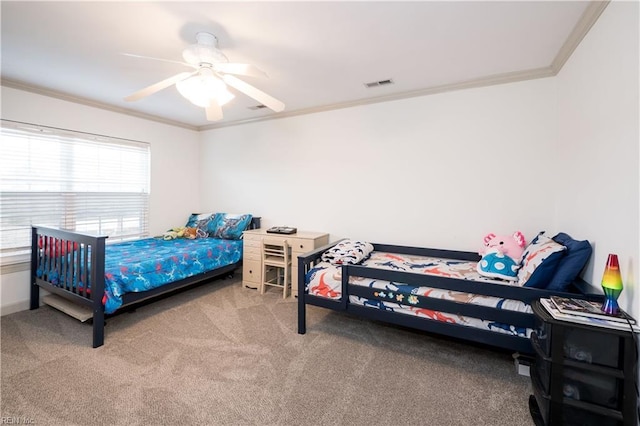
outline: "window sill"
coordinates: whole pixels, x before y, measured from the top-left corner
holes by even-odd
[[[4,264],[0,265],[0,275],[8,274],[26,271],[30,271],[30,262],[27,260],[23,261],[8,264]]]
[[[6,256],[6,257],[0,258],[0,275],[21,272],[30,270],[30,253],[21,252],[23,253]]]

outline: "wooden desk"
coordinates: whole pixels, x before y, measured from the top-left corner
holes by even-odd
[[[266,236],[284,238],[291,247],[292,264],[291,273],[291,294],[297,297],[298,282],[298,267],[297,256],[306,253],[329,243],[329,234],[320,232],[298,231],[297,233],[288,235],[284,234],[272,234],[266,233],[266,229],[246,230],[243,235],[243,274],[242,283],[243,287],[255,289],[259,289],[262,281],[262,239]]]

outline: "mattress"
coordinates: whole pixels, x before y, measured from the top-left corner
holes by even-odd
[[[416,286],[368,278],[350,276],[349,284],[369,287],[380,291],[374,294],[381,299],[367,299],[352,295],[348,297],[350,303],[414,316],[525,337],[530,337],[531,329],[475,318],[430,310],[413,306],[417,301],[417,296],[429,297],[519,312],[532,313],[531,307],[521,301],[421,286]],[[420,256],[381,252],[374,252],[359,265],[368,267],[432,275],[480,282],[489,282],[510,285],[515,284],[481,276],[476,269],[477,263],[473,262]],[[333,299],[341,299],[341,267],[325,262],[321,262],[314,266],[306,275],[306,285],[307,293],[316,296]]]

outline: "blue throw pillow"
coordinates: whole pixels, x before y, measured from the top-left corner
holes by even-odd
[[[578,276],[587,263],[591,256],[592,252],[592,248],[588,240],[580,241],[575,240],[565,233],[560,233],[553,237],[553,240],[567,248],[567,254],[561,259],[554,275],[546,288],[548,290],[563,291],[567,291],[570,285]]]
[[[210,238],[211,237],[219,238],[220,237],[215,237],[215,234],[225,214],[221,213],[215,213],[210,216],[206,224],[206,230]]]
[[[223,213],[215,213],[218,217],[215,230],[211,237],[224,239],[237,240],[242,238],[242,234],[249,226],[252,218],[252,214],[242,214],[242,215]]]
[[[185,227],[189,227],[192,228],[197,227],[198,222],[199,222],[212,216],[212,213],[192,213],[189,217],[185,226]]]
[[[518,277],[519,285],[526,287],[541,288],[547,288],[548,284],[552,278],[560,261],[566,252],[566,247],[554,241],[550,238],[541,233],[534,238],[524,251],[522,259],[522,265],[518,273]]]

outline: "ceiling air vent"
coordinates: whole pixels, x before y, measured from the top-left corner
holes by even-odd
[[[256,105],[254,106],[248,107],[248,109],[253,110],[257,110],[261,109],[266,108],[266,106],[261,104],[260,105]]]
[[[363,84],[368,88],[371,88],[386,85],[393,84],[393,80],[391,79],[385,79],[387,80],[383,80],[372,82],[367,83]]]

